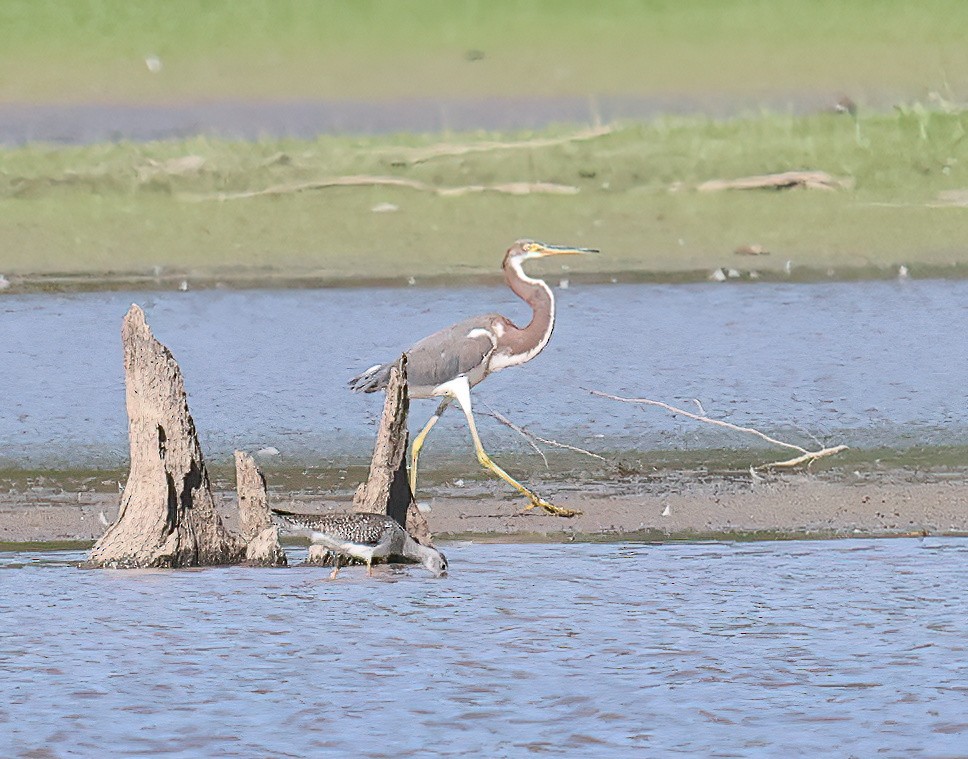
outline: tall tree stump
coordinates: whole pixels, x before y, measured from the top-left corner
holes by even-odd
[[[279,542],[278,528],[273,521],[268,504],[268,496],[265,477],[250,455],[241,451],[235,451],[238,502],[242,537],[246,544],[245,557],[246,564],[258,566],[287,566],[288,562],[286,554]]]
[[[409,445],[408,421],[409,401],[406,374],[406,358],[405,354],[391,371],[386,393],[386,398],[367,480],[359,485],[352,504],[355,511],[386,514],[403,526],[416,541],[431,546],[431,535],[427,520],[418,509],[409,485],[407,452]],[[311,545],[306,563],[328,565],[332,563],[331,553],[323,545]]]
[[[405,354],[391,370],[381,421],[367,481],[359,486],[354,497],[354,510],[360,512],[385,513],[400,524],[419,542],[430,546],[431,536],[427,520],[418,509],[409,485],[407,452],[409,444],[408,420],[409,402]]]
[[[118,517],[90,552],[89,565],[107,567],[181,567],[237,563],[245,553],[244,542],[226,530],[216,510],[194,423],[189,411],[181,372],[170,351],[153,337],[141,308],[133,304],[123,320],[122,332],[130,447],[130,473],[123,493]]]

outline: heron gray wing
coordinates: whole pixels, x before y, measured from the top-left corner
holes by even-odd
[[[494,332],[494,319],[501,319],[499,315],[491,314],[467,319],[437,332],[419,341],[407,353],[407,375],[412,395],[428,395],[432,389],[461,375],[481,375],[472,377],[471,384],[475,384],[483,378],[488,360],[495,349],[497,337]]]
[[[348,385],[355,392],[373,393],[388,386],[391,369],[394,363],[389,363],[374,366],[349,380]]]

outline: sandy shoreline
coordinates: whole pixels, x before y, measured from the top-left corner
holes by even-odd
[[[638,492],[609,493],[601,488],[589,494],[563,489],[549,494],[560,505],[583,510],[583,514],[571,520],[522,511],[522,501],[487,491],[456,495],[446,491],[431,494],[429,520],[437,540],[471,539],[504,541],[801,538],[863,536],[955,535],[968,534],[968,480],[963,475],[951,480],[913,481],[901,474],[855,484],[824,479],[810,475],[792,475],[764,483],[721,479]],[[17,544],[93,542],[117,516],[119,494],[35,490],[25,493],[8,492],[0,495],[0,545],[9,550]],[[347,508],[351,498],[299,494],[273,495],[273,503],[306,511]],[[218,493],[228,524],[234,524],[234,492]]]

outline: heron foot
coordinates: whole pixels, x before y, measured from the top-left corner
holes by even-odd
[[[524,510],[530,510],[536,507],[540,507],[547,512],[553,515],[566,518],[574,517],[581,514],[581,511],[557,506],[536,495],[532,495],[530,504]]]

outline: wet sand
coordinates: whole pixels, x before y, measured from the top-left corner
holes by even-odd
[[[570,520],[523,510],[523,501],[492,489],[471,489],[461,493],[441,490],[431,494],[429,520],[437,540],[471,539],[499,541],[802,538],[853,536],[968,535],[968,479],[962,475],[950,479],[914,480],[909,473],[900,472],[855,484],[807,475],[794,475],[757,483],[746,479],[720,479],[684,484],[680,481],[611,493],[600,487],[582,493],[574,489],[543,490],[559,505],[582,510],[583,514]],[[86,543],[95,540],[116,517],[120,495],[88,492],[76,493],[35,488],[25,493],[10,492],[0,495],[0,544],[73,542]],[[352,495],[336,498],[302,493],[272,495],[272,504],[308,511],[349,508]],[[227,523],[234,524],[234,492],[219,493]]]

